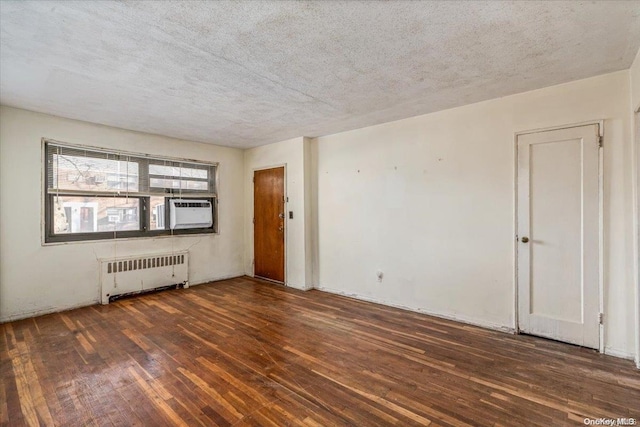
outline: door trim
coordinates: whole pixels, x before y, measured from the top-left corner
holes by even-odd
[[[604,137],[604,120],[601,119],[550,127],[525,130],[514,133],[513,145],[514,147],[514,156],[513,160],[514,174],[513,188],[514,200],[513,215],[514,213],[513,230],[513,238],[514,257],[513,278],[514,314],[513,327],[516,334],[521,334],[519,325],[518,290],[518,185],[518,137],[523,135],[542,132],[573,128],[583,126],[594,125],[598,125],[598,133],[600,137]],[[599,263],[598,296],[600,313],[605,313],[604,308],[604,224],[603,220],[604,210],[604,178],[603,173],[604,169],[603,146],[598,149],[598,190],[599,219],[598,217],[599,241],[598,249],[599,255]],[[606,314],[603,321],[599,326],[599,344],[598,351],[604,354],[604,323],[606,320]]]
[[[636,367],[640,370],[640,103],[633,109],[632,122],[634,139],[632,144],[633,162],[634,180],[633,184],[635,201],[634,204],[634,268],[635,292],[635,312],[636,336],[635,359]]]
[[[252,277],[256,277],[262,280],[272,281],[271,282],[288,286],[288,259],[287,255],[288,241],[288,207],[287,176],[287,163],[283,163],[277,164],[252,168],[251,173],[251,186],[252,190],[251,195],[251,215],[252,219],[251,230],[251,238],[252,264],[251,268],[252,272]],[[285,200],[284,204],[285,208],[284,247],[284,282],[279,282],[275,281],[255,275],[255,237],[253,219],[255,215],[254,197],[255,191],[255,184],[253,180],[256,171],[267,170],[276,168],[284,168],[284,194]]]

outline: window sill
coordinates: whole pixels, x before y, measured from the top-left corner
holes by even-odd
[[[197,237],[201,238],[204,236],[219,236],[221,232],[201,232],[199,233],[192,233],[168,235],[153,235],[147,236],[127,237],[112,239],[103,239],[85,240],[69,241],[49,242],[45,242],[43,238],[41,241],[41,246],[45,247],[50,246],[57,246],[73,244],[93,244],[108,243],[121,242],[138,241],[161,240],[175,238],[182,238]]]

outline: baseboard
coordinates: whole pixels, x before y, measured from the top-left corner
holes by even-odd
[[[604,353],[604,354],[609,355],[616,357],[630,360],[634,360],[635,359],[635,355],[631,353],[626,352],[626,351],[605,346]]]
[[[290,287],[298,290],[307,291],[313,289],[313,287],[311,286],[298,285],[289,283],[285,285],[288,287]]]
[[[100,297],[87,301],[56,307],[50,307],[17,313],[15,314],[0,317],[0,323],[5,323],[18,320],[40,316],[53,313],[63,312],[79,308],[100,304]],[[242,272],[241,274],[237,274],[221,276],[215,278],[194,282],[189,282],[189,286],[193,286],[245,276]]]
[[[75,309],[99,304],[100,302],[99,297],[94,300],[82,302],[58,307],[50,307],[29,311],[13,314],[8,316],[0,317],[0,323],[5,323],[49,314],[54,313],[63,312]]]
[[[295,284],[288,282],[285,281],[284,286],[292,288],[299,290],[306,291],[314,289],[315,288],[311,285],[306,285],[308,286]],[[258,280],[262,280],[269,281],[268,279],[264,279],[259,277],[256,277],[252,274],[245,273],[244,276],[257,279]]]
[[[246,276],[244,273],[239,273],[237,274],[227,275],[218,277],[213,279],[208,279],[200,281],[194,282],[189,281],[189,286],[196,286],[209,283],[225,280],[243,277]]]
[[[418,308],[414,308],[382,301],[374,298],[366,297],[357,294],[353,294],[338,290],[325,287],[316,287],[317,290],[359,300],[378,304],[418,313],[454,321],[484,328],[512,334],[516,333],[515,328],[479,319],[472,318],[457,314],[436,311]]]

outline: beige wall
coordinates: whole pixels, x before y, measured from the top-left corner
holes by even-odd
[[[638,111],[640,108],[640,50],[639,50],[632,65],[629,70],[630,81],[631,89],[631,101],[632,107],[634,111]]]
[[[635,280],[636,284],[636,325],[638,325],[638,330],[636,338],[636,364],[640,369],[640,49],[629,71],[631,94],[631,111],[633,123],[632,128],[633,146],[635,153],[633,157],[635,161],[634,172],[635,170],[635,206],[636,210],[634,215],[636,222],[635,234],[636,238],[636,250],[635,254],[636,266],[635,270],[636,274]]]
[[[605,119],[604,178],[605,343],[607,353],[632,358],[635,338],[634,314],[633,225],[630,96],[628,72],[623,71],[584,80],[376,126],[318,138],[314,143],[317,156],[318,288],[501,329],[515,327],[514,290],[514,175],[514,134],[521,131]],[[378,269],[385,274],[381,283],[376,276]]]
[[[0,321],[91,304],[99,301],[98,258],[152,253],[175,250],[190,249],[189,277],[192,284],[243,274],[243,244],[242,239],[243,221],[243,185],[242,178],[243,152],[238,149],[226,148],[134,132],[55,117],[7,107],[0,108]],[[127,240],[73,243],[43,246],[41,232],[42,198],[42,162],[41,137],[77,144],[83,144],[170,157],[187,158],[220,163],[219,172],[220,178],[219,235],[211,235],[147,238]]]

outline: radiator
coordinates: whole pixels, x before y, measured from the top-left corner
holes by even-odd
[[[179,286],[188,287],[188,251],[180,251],[171,253],[153,254],[116,258],[100,259],[101,304],[107,304],[113,299],[120,296],[134,294],[166,287]]]

